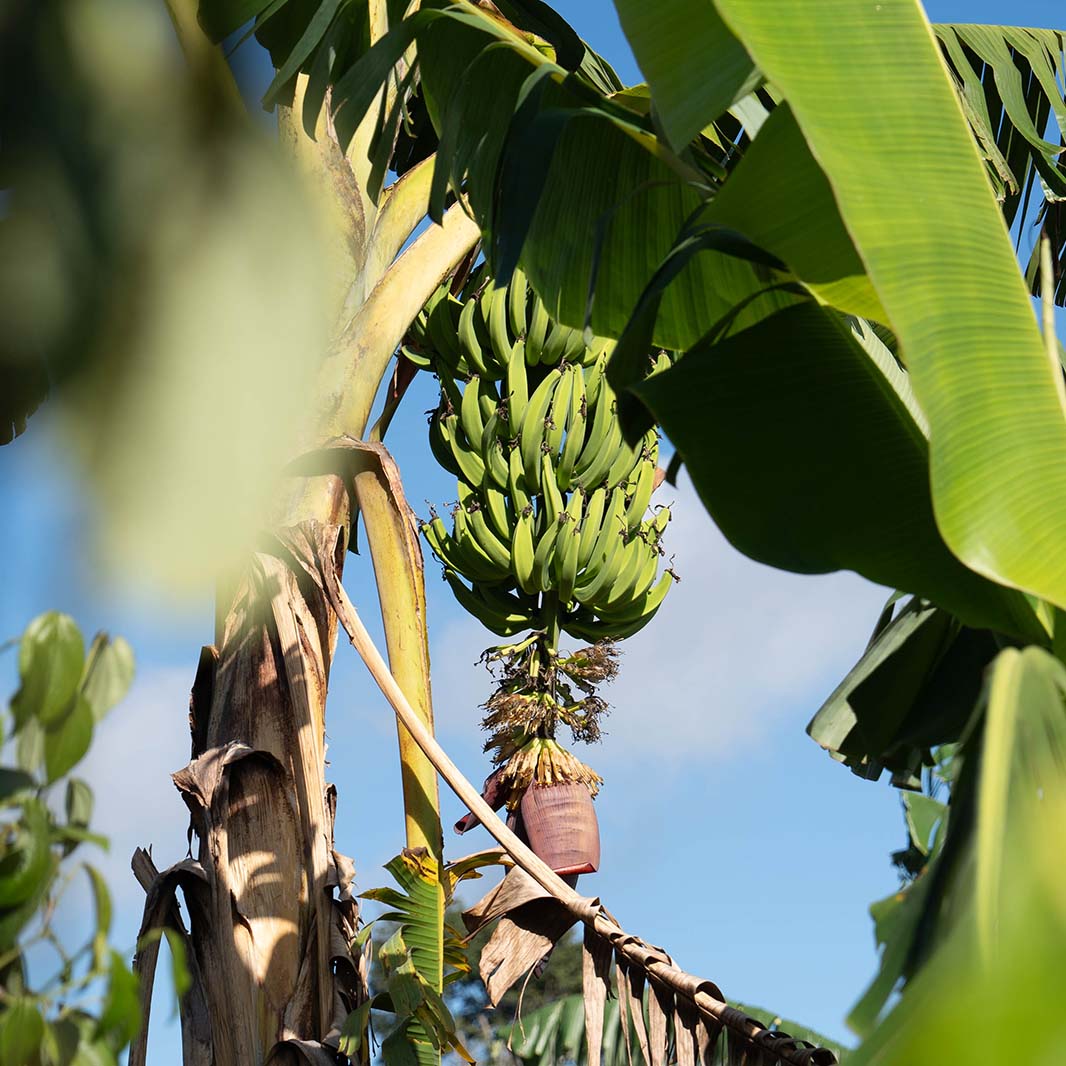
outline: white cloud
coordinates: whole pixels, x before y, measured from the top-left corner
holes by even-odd
[[[108,855],[84,856],[104,872],[121,913],[135,911],[138,919],[144,896],[129,867],[134,848],[152,845],[156,864],[161,870],[184,856],[186,849],[187,810],[169,776],[186,762],[190,746],[187,711],[194,664],[189,667],[149,670],[139,675],[126,699],[109,714],[97,731],[87,759],[73,772],[87,781],[96,795],[92,828],[111,839]]]
[[[648,756],[671,761],[731,757],[759,743],[782,717],[788,717],[790,727],[800,729],[861,651],[887,593],[850,572],[815,577],[789,574],[751,561],[732,548],[713,524],[686,477],[675,492],[665,485],[659,495],[675,502],[665,544],[682,579],[669,594],[657,617],[640,633],[623,643],[619,679],[605,693],[614,708],[606,723],[608,735],[596,754],[596,763],[624,762]],[[437,718],[443,730],[469,731],[474,709],[490,692],[487,674],[470,666],[492,635],[465,615],[447,625],[433,644]]]

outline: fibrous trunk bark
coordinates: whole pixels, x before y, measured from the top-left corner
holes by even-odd
[[[336,476],[316,496],[331,503],[325,523],[311,519],[276,529],[249,561],[220,624],[219,645],[203,648],[190,704],[192,760],[173,777],[190,811],[196,855],[159,874],[150,885],[143,932],[166,924],[185,939],[195,986],[182,1002],[185,1066],[232,1066],[268,1063],[332,1063],[343,1019],[366,997],[366,960],[355,942],[359,912],[352,891],[354,864],[334,849],[335,790],[325,782],[325,699],[338,622],[322,589],[322,572],[339,579],[347,544],[348,492]],[[175,888],[181,886],[190,915],[187,935],[173,904]],[[145,1039],[131,1051],[131,1066],[143,1064]]]
[[[205,882],[186,895],[190,911],[193,950],[208,990],[214,1065],[266,1062],[269,1056],[293,1058],[299,1045],[331,1043],[344,1017],[363,996],[361,961],[351,946],[358,913],[350,892],[352,864],[333,850],[334,795],[325,782],[324,705],[336,630],[336,617],[304,567],[327,564],[340,571],[346,546],[345,524],[306,523],[277,531],[271,545],[253,556],[229,607],[219,648],[205,648],[192,699],[193,761],[174,778],[190,810]],[[339,510],[346,515],[346,493],[338,483]]]

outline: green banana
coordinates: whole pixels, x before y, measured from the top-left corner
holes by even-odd
[[[558,364],[562,359],[576,331],[557,322],[553,322],[551,329],[544,344],[540,359],[541,363],[549,366]],[[580,342],[580,334],[578,333],[578,339]]]
[[[441,429],[442,435],[460,469],[460,476],[473,486],[480,485],[485,477],[484,463],[480,455],[467,442],[459,422],[459,416],[452,414],[441,421]]]
[[[554,367],[537,387],[525,408],[519,433],[519,443],[525,475],[526,485],[531,488],[538,484],[541,466],[540,461],[545,432],[545,419],[552,396],[561,376],[559,369]]]
[[[453,310],[460,308],[458,303],[448,293],[434,305],[427,315],[426,330],[430,343],[446,366],[454,371],[463,355],[456,334],[456,317]]]
[[[483,294],[482,301],[488,300],[488,312],[487,321],[492,350],[497,362],[505,368],[508,364],[513,348],[508,326],[508,291],[506,287],[493,286]]]
[[[566,419],[565,440],[560,454],[557,472],[558,486],[564,491],[570,487],[574,466],[584,444],[587,415],[584,376],[580,368],[576,366],[571,371],[572,382],[568,414]]]
[[[498,415],[494,414],[485,425],[480,442],[481,455],[488,475],[486,484],[490,482],[500,489],[507,489],[509,471],[503,443],[499,436],[499,428],[503,423]]]
[[[527,594],[536,594],[539,590],[533,579],[533,569],[535,554],[533,540],[534,519],[532,506],[527,506],[519,512],[515,525],[511,553],[512,570],[520,589]]]
[[[595,365],[602,355],[613,350],[614,342],[604,338],[594,337],[591,345],[586,350],[585,354],[581,360],[582,366],[589,368]]]
[[[572,598],[578,569],[580,538],[580,527],[583,505],[583,495],[579,492],[574,492],[560,516],[560,528],[556,544],[554,573],[559,601],[565,608]]]
[[[638,463],[642,460],[645,452],[652,454],[653,445],[657,455],[657,437],[654,430],[650,430],[633,445],[623,442],[606,476],[608,484],[615,484],[629,480]]]
[[[443,435],[441,423],[444,417],[458,418],[454,415],[446,416],[439,410],[434,412],[429,421],[429,441],[432,454],[440,466],[457,478],[461,476],[461,469],[457,463]]]
[[[545,427],[544,440],[548,452],[553,458],[553,463],[558,463],[565,431],[573,385],[574,375],[579,372],[576,368],[568,367],[562,371],[562,375],[554,391]]]
[[[605,482],[620,449],[625,447],[619,422],[614,412],[614,400],[613,393],[608,393],[606,382],[597,407],[606,403],[610,412],[605,416],[606,424],[597,449],[592,454],[587,465],[582,467],[583,454],[575,470],[575,475],[586,488],[592,488]],[[590,438],[585,450],[593,446],[594,439]],[[609,482],[607,487],[613,487],[618,482]]]
[[[596,612],[604,622],[626,624],[634,622],[643,616],[658,609],[675,580],[671,572],[664,571],[655,582],[651,583],[642,593],[632,598],[615,610],[606,609]]]
[[[525,337],[527,330],[527,317],[528,287],[526,277],[519,267],[515,267],[508,288],[508,318],[511,332],[516,338],[521,339]]]
[[[480,448],[484,425],[479,397],[480,386],[479,382],[483,379],[473,378],[465,385],[461,398],[459,410],[461,426],[468,442],[473,446]]]
[[[455,568],[475,578],[474,570],[489,576],[477,579],[496,583],[511,579],[509,551],[491,534],[479,510],[471,512],[460,506],[453,514],[454,524],[453,538],[458,548],[460,559],[465,560],[468,570],[464,571],[462,566]]]
[[[624,491],[620,486],[612,490],[604,488],[605,498],[605,513],[594,542],[589,552],[586,563],[580,568],[581,579],[577,590],[580,598],[584,598],[584,588],[590,585],[599,575],[605,562],[617,548],[617,542],[622,540],[625,532],[624,525],[625,500]]]
[[[490,527],[480,504],[470,509],[464,508],[466,530],[483,552],[503,574],[509,575],[511,571],[510,543],[502,541]]]
[[[459,318],[457,331],[461,352],[475,375],[484,376],[488,375],[488,368],[482,352],[482,347],[475,330],[475,315],[479,303],[473,298],[468,298],[463,305]]]
[[[535,549],[531,579],[537,590],[543,592],[551,587],[551,565],[561,525],[560,518],[554,521],[550,521],[538,541]]]
[[[610,622],[599,620],[584,622],[573,620],[564,620],[563,627],[573,637],[593,643],[603,640],[619,640],[627,638],[640,631],[653,618],[661,604],[661,597],[659,603],[631,622]],[[669,587],[662,590],[663,598]],[[670,575],[664,575],[668,580]]]
[[[626,545],[621,528],[615,526],[615,532],[610,531],[612,523],[604,528],[605,537],[602,550],[598,553],[594,550],[592,564],[576,584],[574,594],[579,602],[587,606],[593,605],[607,589],[611,587],[617,579],[625,559]]]
[[[617,592],[601,605],[604,612],[619,611],[644,595],[653,584],[658,570],[660,556],[657,550],[649,546],[644,538],[638,537],[644,549],[637,549],[639,564],[633,573],[629,582],[619,588]]]
[[[524,469],[519,448],[516,446],[511,449],[508,459],[508,491],[516,513],[520,513],[531,506],[532,501],[529,494],[524,485]]]
[[[595,410],[598,400],[601,386],[604,380],[607,360],[607,355],[602,351],[589,366],[584,376],[585,380],[586,408],[587,412]]]
[[[550,453],[545,451],[542,455],[541,478],[541,495],[543,503],[543,512],[549,525],[555,521],[564,508],[564,502],[558,484]]]
[[[588,565],[591,559],[593,547],[597,540],[607,503],[608,494],[606,488],[601,486],[587,496],[584,505],[584,515],[581,528],[579,548],[579,570],[583,571]]]
[[[496,290],[490,285],[479,294],[477,300],[477,312],[474,318],[475,334],[481,346],[482,356],[488,369],[488,376],[497,379],[504,375],[511,348],[506,329],[506,290],[503,291],[504,313],[503,347],[498,353],[489,319],[493,303],[493,295]]]
[[[481,487],[480,491],[484,508],[495,532],[506,541],[510,542],[514,520],[510,500],[506,493],[487,481]]]
[[[499,411],[501,404],[501,396],[495,381],[488,378],[478,378],[478,400],[482,423],[487,422],[491,416]]]
[[[638,535],[625,541],[620,560],[613,568],[614,579],[594,597],[589,595],[581,601],[587,606],[598,612],[599,608],[618,598],[622,591],[635,581],[643,564],[646,560],[646,555],[641,549],[647,547]]]
[[[523,609],[520,601],[513,597],[509,597],[516,605],[514,609],[502,610],[494,603],[490,603],[477,584],[471,588],[464,583],[456,571],[446,567],[444,575],[460,605],[492,631],[500,636],[509,637],[528,629],[533,628],[537,619],[535,613]]]
[[[533,310],[529,327],[526,337],[527,362],[532,366],[539,364],[542,360],[542,354],[546,335],[550,322],[546,307],[541,299],[533,293]]]
[[[436,514],[431,521],[422,526],[422,531],[434,554],[444,566],[453,569],[474,581],[491,583],[498,580],[495,569],[488,566],[484,566],[467,552],[463,551],[455,537],[448,533],[442,520]]]
[[[571,329],[570,336],[566,339],[562,357],[563,362],[581,366],[588,362],[594,361],[593,350],[586,346],[583,330]]]
[[[610,387],[603,378],[602,368],[596,379],[602,384],[597,385],[597,400],[593,403],[589,398],[589,385],[586,383],[586,440],[574,464],[573,476],[588,488],[593,487],[599,483],[591,481],[588,476],[590,471],[595,472],[598,462],[603,464],[605,476],[607,464],[601,457],[601,453],[608,445],[608,440],[613,431],[617,432],[620,440],[620,432],[613,417],[614,395]]]
[[[594,337],[551,320],[545,305],[518,269],[506,287],[492,282],[483,263],[470,276],[457,300],[446,283],[433,295],[407,334],[417,356],[441,377],[442,404],[430,419],[430,446],[439,463],[457,477],[460,502],[450,534],[438,515],[421,528],[431,549],[445,566],[445,575],[458,601],[492,631],[507,637],[542,624],[541,594],[552,590],[563,609],[560,624],[572,635],[592,640],[621,637],[637,631],[657,612],[673,580],[669,572],[659,575],[660,541],[671,515],[667,507],[647,517],[655,482],[658,437],[654,429],[632,445],[624,440],[617,414],[617,399],[605,375],[614,341]],[[650,373],[660,373],[673,363],[663,352],[649,358]]]
[[[641,461],[635,483],[631,481],[629,484],[633,486],[632,496],[626,512],[626,518],[627,528],[632,530],[639,526],[649,505],[654,487],[656,465],[654,461],[649,458]]]
[[[506,377],[506,399],[508,423],[511,439],[517,438],[528,401],[528,381],[525,356],[525,343],[519,339],[513,348]]]

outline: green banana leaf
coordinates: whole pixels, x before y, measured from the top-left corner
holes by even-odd
[[[997,641],[990,632],[963,627],[945,611],[918,600],[911,600],[893,619],[876,632],[863,656],[835,689],[806,728],[815,741],[862,776],[875,780],[885,768],[893,773],[895,783],[912,786],[922,764],[929,763],[931,750],[939,745],[958,742],[971,719],[979,695],[984,668],[998,653]]]
[[[399,887],[372,889],[361,895],[390,907],[384,918],[398,923],[398,928],[380,952],[388,978],[385,990],[389,1008],[399,1016],[400,1022],[390,1039],[388,1056],[398,1061],[408,1058],[420,1066],[440,1066],[442,1033],[454,1031],[454,1025],[440,999],[440,984],[444,961],[444,897],[438,864],[431,855],[406,850],[385,865]],[[366,1022],[368,1006],[353,1019],[352,1035],[357,1036]]]
[[[927,471],[927,443],[899,391],[907,384],[890,358],[877,365],[841,318],[810,303],[779,312],[717,344],[697,346],[670,370],[647,379],[635,389],[677,447],[710,514],[731,542],[751,557],[777,567],[802,572],[853,569],[882,584],[915,592],[977,628],[991,628],[1032,640],[1047,639],[1023,595],[996,585],[965,568],[944,545],[933,517]]]
[[[973,1048],[966,1061],[990,1065],[1004,1061],[1033,1062],[1058,1056],[1047,1035],[1023,1020],[1055,1012],[1063,994],[1061,959],[1066,939],[1066,915],[1061,904],[1063,768],[1066,763],[1066,667],[1041,648],[1003,649],[991,666],[982,705],[985,718],[984,735],[975,735],[958,785],[953,788],[950,822],[942,851],[909,887],[872,906],[879,942],[885,944],[881,974],[853,1010],[848,1023],[866,1038],[854,1061],[882,1066],[898,1062],[932,1065],[935,1060],[919,1048]],[[877,1025],[878,1015],[901,977],[913,974],[896,1007]],[[916,949],[929,954],[931,940],[940,949],[919,972],[913,963]],[[939,910],[949,921],[931,929],[932,909],[939,897],[947,902]],[[958,834],[957,822],[969,822]]]
[[[718,11],[791,105],[810,146],[825,170],[845,221],[897,334],[916,396],[929,421],[931,482],[938,525],[954,554],[977,571],[1059,603],[1066,599],[1066,558],[1054,548],[1066,535],[1066,399],[1058,357],[1052,360],[1040,336],[1004,223],[929,26],[917,0],[889,0],[876,6],[833,0],[813,6],[798,0],[717,0]]]

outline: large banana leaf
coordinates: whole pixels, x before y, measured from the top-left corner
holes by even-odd
[[[796,0],[718,0],[718,9],[769,78],[783,92],[833,188],[840,209],[899,338],[915,392],[930,424],[930,462],[936,518],[950,548],[973,569],[1061,604],[1066,598],[1066,557],[1057,548],[1066,538],[1066,403],[1060,366],[1043,345],[1003,221],[924,14],[916,0],[886,0],[878,6],[835,0],[812,5]]]
[[[876,582],[918,593],[976,627],[996,629],[1032,640],[1042,639],[1042,630],[1023,595],[993,584],[962,565],[943,544],[934,521],[927,474],[927,443],[904,398],[906,381],[886,351],[879,366],[841,318],[810,303],[779,312],[717,344],[699,345],[672,369],[652,377],[636,388],[682,455],[705,504],[724,534],[747,555],[777,567],[806,573],[854,568]]]

